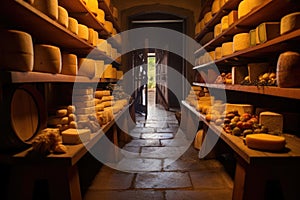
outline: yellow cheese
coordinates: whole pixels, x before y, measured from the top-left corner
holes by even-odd
[[[246,49],[250,47],[250,40],[249,33],[240,33],[235,35],[234,34],[233,41],[233,52],[234,52]]]
[[[114,18],[117,19],[119,18],[119,14],[117,13],[119,13],[117,8],[113,6],[112,13]]]
[[[75,34],[78,35],[78,21],[75,19],[71,17],[69,17],[68,20],[68,29]]]
[[[211,9],[212,15],[217,14],[215,13],[219,12],[220,8],[220,4],[219,0],[214,0],[214,2],[212,4],[212,8]]]
[[[95,72],[96,64],[95,60],[87,58],[79,58],[78,61],[78,75],[90,77],[88,78],[94,78],[95,76]]]
[[[67,112],[68,114],[72,114],[75,113],[76,109],[77,108],[73,105],[69,105],[67,108]],[[69,117],[70,117],[70,116],[69,115]]]
[[[259,134],[251,134],[247,135],[245,139],[247,146],[254,149],[272,151],[279,151],[283,149],[284,149],[286,142],[285,138],[281,136],[277,136],[268,134],[264,134],[263,133]]]
[[[73,95],[77,96],[86,95],[92,95],[93,93],[93,88],[89,87],[84,89],[80,88],[76,88],[74,87],[73,91]]]
[[[78,69],[77,56],[74,54],[63,53],[62,56],[62,69],[61,73],[67,75],[72,75],[76,76],[78,72]]]
[[[219,47],[215,48],[215,52],[214,50],[215,53],[215,57],[214,55],[215,60],[217,60],[222,58],[222,47]]]
[[[223,43],[221,49],[222,47],[222,57],[224,57],[232,54],[233,52],[233,42],[225,42],[227,43]]]
[[[103,39],[98,39],[97,46],[97,48],[101,51],[106,52],[107,50],[107,41]]]
[[[59,19],[58,18],[58,0],[35,0],[32,2],[32,6],[36,8],[51,18],[55,20]]]
[[[104,111],[104,105],[102,104],[97,104],[95,107],[95,111],[97,112],[102,111]]]
[[[113,68],[111,64],[107,64],[109,65],[105,65],[105,69],[103,74],[103,78],[110,78],[115,79],[116,77],[116,71],[114,69],[116,68]]]
[[[78,144],[83,143],[89,141],[91,132],[90,129],[75,129],[71,128],[66,130],[61,133],[62,137],[62,140],[64,144]]]
[[[68,28],[68,24],[69,20],[68,17],[68,13],[66,9],[60,6],[58,6],[58,21],[57,19],[58,23],[59,23],[65,27]]]
[[[251,47],[256,45],[256,29],[253,29],[249,31],[250,47],[251,45]]]
[[[245,113],[249,113],[252,114],[253,112],[253,106],[249,104],[233,104],[227,103],[225,106],[226,111],[230,112],[233,111],[239,111],[237,112],[241,115]]]
[[[204,16],[204,23],[205,25],[209,23],[208,22],[212,19],[212,12],[207,12]]]
[[[78,127],[78,125],[76,121],[71,121],[69,124],[69,128],[72,129],[77,129]]]
[[[21,31],[13,30],[1,30],[0,33],[0,41],[2,48],[0,48],[0,68],[3,69],[7,70],[26,71],[33,71],[34,57],[33,44],[31,35],[27,33]]]
[[[95,14],[97,14],[96,18],[103,26],[105,22],[105,12],[101,9],[97,9],[97,13]]]
[[[201,22],[197,22],[195,28],[195,35],[199,34],[201,32],[200,23]]]
[[[228,30],[229,25],[228,20],[228,18],[229,20],[228,15],[224,16],[223,16],[221,20],[221,30],[222,32],[226,30],[227,28]]]
[[[202,129],[198,131],[196,135],[196,137],[194,141],[194,148],[198,149],[199,151],[201,149],[203,138],[203,129]]]
[[[86,2],[86,6],[90,9],[89,10],[95,14],[97,14],[98,6],[98,0],[89,0]]]
[[[268,128],[268,132],[277,133],[282,133],[283,129],[283,116],[281,114],[272,112],[261,112],[259,116],[259,123]]]
[[[281,54],[280,55],[277,62],[277,74],[276,72],[277,79],[277,83],[279,87],[287,88],[288,87],[299,87],[300,85],[299,77],[300,73],[300,54],[297,52],[288,51]]]
[[[222,26],[220,22],[219,24],[215,25],[214,30],[214,38],[218,37],[221,33],[222,31]]]
[[[115,36],[117,34],[117,30],[114,28],[113,27],[112,35]]]
[[[253,2],[249,3],[248,0],[244,0],[242,1],[241,1],[238,7],[238,19],[239,19],[248,14],[251,10],[251,8],[249,4],[250,4]]]
[[[89,37],[89,31],[88,27],[82,24],[78,24],[78,37],[82,39],[87,41]]]
[[[203,18],[200,22],[200,29],[201,31],[200,32],[204,30],[205,29],[205,25],[204,20]]]
[[[110,95],[110,91],[108,90],[100,90],[102,91],[98,90],[100,91],[95,91],[95,97],[100,99],[104,96],[109,96]]]
[[[236,10],[232,10],[228,15],[228,26],[230,26],[236,22],[237,20],[238,22],[238,11]]]
[[[89,43],[94,46],[97,46],[98,38],[98,32],[91,28],[88,28],[88,34],[89,32],[88,37],[88,43]]]
[[[228,0],[219,0],[220,9],[221,8],[222,8]]]
[[[34,64],[33,71],[45,72],[50,73],[59,73],[61,72],[62,64],[61,57],[61,53],[59,48],[54,46],[41,44],[35,44],[34,47]]]
[[[97,41],[98,43],[99,36],[97,31],[94,31],[93,42],[93,46],[97,47],[95,46],[97,46]]]
[[[106,48],[107,47],[106,51],[106,55],[110,57],[111,56],[111,52],[112,48],[111,44],[107,43],[107,44]]]
[[[104,61],[102,60],[96,60],[96,70],[95,77],[100,78],[102,78],[104,70]]]
[[[215,52],[213,51],[212,51],[208,52],[209,59],[208,57],[209,61],[210,62],[215,60]]]
[[[279,36],[280,36],[280,23],[278,22],[267,22],[260,24],[257,29],[258,33],[257,32],[259,43],[263,43],[269,40],[271,40]]]
[[[114,100],[114,96],[103,96],[101,99],[102,102],[106,101],[110,101]]]
[[[282,18],[281,17],[280,28],[280,33],[281,35],[289,32],[300,28],[300,12],[296,12],[287,15]]]
[[[122,80],[123,78],[123,71],[117,70],[117,78],[118,80]]]
[[[113,31],[113,26],[112,22],[108,21],[105,21],[104,25],[104,29],[105,29],[110,33],[114,32]]]

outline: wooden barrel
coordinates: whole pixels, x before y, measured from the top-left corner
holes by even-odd
[[[4,125],[6,127],[0,136],[0,149],[3,150],[12,149],[16,150],[23,149],[30,146],[32,140],[38,133],[42,129],[46,127],[47,114],[46,111],[45,102],[42,96],[38,90],[32,85],[22,85],[20,86],[16,86],[12,88],[8,88],[3,92],[4,100],[3,98],[4,103],[3,108],[4,111],[1,115],[3,119]]]

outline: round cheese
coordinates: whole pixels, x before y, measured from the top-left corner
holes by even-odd
[[[22,71],[33,71],[34,55],[32,37],[27,33],[21,31],[13,30],[1,30],[0,33],[0,43],[2,47],[1,49],[0,47],[0,61],[1,59],[0,65],[2,69]]]
[[[88,34],[89,32],[88,37],[88,43],[89,43],[94,46],[96,46],[96,44],[94,44],[96,39],[97,38],[93,38],[95,37],[94,30],[93,28],[88,28]]]
[[[123,78],[123,71],[117,70],[117,78],[118,80],[122,80]]]
[[[250,47],[250,38],[249,33],[240,33],[235,35],[234,34],[233,41],[233,52],[234,52],[246,49]]]
[[[287,15],[282,18],[280,24],[280,33],[281,35],[289,32],[300,28],[300,12],[296,12]]]
[[[197,24],[196,22],[195,31],[195,35],[199,34],[201,31],[200,26],[200,22],[198,22]]]
[[[221,23],[221,30],[222,32],[226,30],[226,28],[227,30],[229,26],[228,19],[228,15],[227,15],[223,17],[222,16]]]
[[[214,30],[214,38],[215,38],[220,35],[222,31],[222,26],[220,22],[219,24],[215,25]]]
[[[248,147],[261,150],[274,151],[279,151],[283,149],[284,149],[286,142],[285,138],[281,136],[277,136],[268,134],[264,134],[263,133],[259,134],[250,134],[246,136],[245,140]]]
[[[63,53],[62,56],[62,69],[61,73],[67,75],[77,75],[78,69],[77,56],[74,54]]]
[[[68,20],[68,29],[75,34],[78,35],[78,21],[75,19],[71,17],[69,17]]]
[[[212,18],[212,12],[207,12],[204,16],[204,24],[207,24]]]
[[[95,60],[94,60],[87,58],[79,58],[78,61],[79,70],[78,71],[78,75],[86,76],[90,78],[94,78],[95,76],[95,72],[96,64]]]
[[[108,44],[106,40],[102,39],[98,39],[97,46],[97,48],[101,51],[106,52],[107,50],[107,44]]]
[[[238,7],[238,19],[239,19],[248,14],[251,10],[251,8],[248,1],[246,0],[242,0],[244,1],[241,1]],[[251,1],[250,5],[252,3]]]
[[[51,18],[55,20],[58,20],[58,0],[34,0],[32,3],[33,7],[37,8],[39,10]]]
[[[97,9],[96,14],[97,15],[96,18],[103,26],[105,22],[105,12],[103,10],[99,9]]]
[[[222,58],[222,47],[219,47],[215,48],[215,52],[214,50],[215,53],[214,58],[217,60]]]
[[[103,78],[107,78],[116,79],[116,68],[113,68],[111,64],[107,64],[109,65],[105,65],[105,69],[103,74]]]
[[[95,14],[97,14],[98,6],[98,0],[88,0],[86,3],[86,5],[91,11],[92,12]]]
[[[82,24],[78,24],[78,37],[82,39],[87,41],[89,37],[89,31],[88,27]]]
[[[299,87],[300,85],[299,79],[300,71],[300,54],[297,52],[288,51],[281,54],[280,55],[277,62],[277,71],[276,76],[278,86],[281,87],[285,88],[292,87]]]
[[[230,55],[233,53],[233,42],[225,42],[227,43],[223,43],[222,46],[222,57]]]
[[[69,20],[68,17],[68,13],[66,9],[60,6],[58,6],[58,23],[59,23],[65,27],[68,28],[68,24]]]
[[[232,10],[228,15],[228,26],[230,26],[235,23],[238,19],[238,11],[234,10]]]
[[[112,22],[108,21],[105,21],[104,26],[105,29],[110,33],[114,32],[113,31],[113,26]]]
[[[96,60],[96,73],[95,77],[100,78],[102,78],[104,70],[104,61],[102,60]]]
[[[212,4],[212,8],[211,9],[212,15],[217,14],[215,13],[219,12],[220,8],[220,4],[219,0],[214,0],[214,2]]]
[[[34,47],[34,64],[33,71],[45,72],[50,73],[60,73],[61,71],[62,66],[61,57],[61,53],[59,48],[54,46],[42,44],[35,44]]]

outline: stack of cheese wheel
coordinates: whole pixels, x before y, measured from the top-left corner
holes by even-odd
[[[70,106],[65,106],[61,108],[56,110],[56,115],[54,116],[50,116],[48,119],[48,127],[59,128],[60,131],[63,131],[68,129],[69,128],[78,128],[77,123],[77,118],[75,114],[75,112],[76,110],[74,105],[68,105]]]
[[[55,20],[58,20],[58,0],[33,0],[35,1],[30,1],[31,5],[42,12],[51,18]]]
[[[113,119],[113,116],[111,112],[108,112],[110,111],[104,108],[109,108],[113,105],[113,101],[114,97],[112,96],[111,95],[109,90],[97,90],[99,91],[95,91],[95,106],[96,114],[98,121],[101,126],[104,125],[109,122]]]
[[[77,120],[78,128],[85,128],[89,120],[89,116],[95,116],[95,109],[94,105],[95,105],[94,101],[93,92],[93,88],[89,87],[85,88],[84,87],[82,88],[78,87],[80,88],[74,88],[73,90],[72,101],[74,106],[75,104],[76,108]]]
[[[1,30],[0,33],[0,43],[2,47],[1,49],[0,47],[0,61],[1,59],[0,66],[1,68],[6,70],[27,71],[31,71],[33,70],[34,58],[34,52],[32,38],[29,34],[21,31],[13,30]]]
[[[43,72],[50,73],[61,73],[62,64],[61,53],[59,48],[54,46],[42,44],[35,44],[34,47],[34,62],[33,71]]]
[[[78,58],[78,75],[85,76],[91,78],[91,79],[95,77],[96,75],[96,61],[92,59],[88,58]]]
[[[116,79],[117,77],[117,73],[116,75],[117,71],[116,68],[112,67],[112,64],[107,64],[106,66],[105,64],[105,69],[103,74],[103,78]]]
[[[72,75],[76,76],[78,73],[78,65],[77,56],[75,54],[63,53],[62,54],[62,69],[61,73],[67,75]]]

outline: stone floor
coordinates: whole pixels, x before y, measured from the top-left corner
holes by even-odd
[[[193,144],[183,136],[175,137],[178,133],[178,125],[174,113],[165,111],[158,106],[150,104],[147,120],[143,116],[139,115],[136,116],[137,126],[129,134],[133,137],[132,141],[124,146],[124,151],[136,153],[134,155],[128,154],[124,171],[117,170],[104,166],[100,170],[89,187],[84,196],[84,200],[93,200],[97,199],[106,200],[131,200],[129,199],[141,200],[145,199],[166,200],[200,199],[211,200],[231,199],[232,196],[233,182],[230,176],[226,173],[222,164],[217,159],[208,159],[200,160],[197,155],[197,150],[193,148]]]

